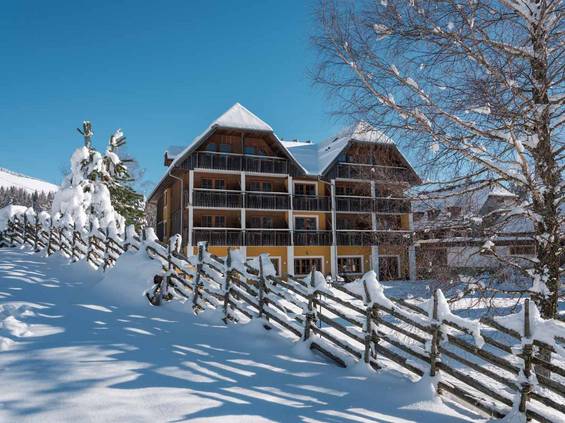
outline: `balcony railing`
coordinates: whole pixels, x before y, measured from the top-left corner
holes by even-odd
[[[408,181],[411,177],[411,173],[407,168],[399,167],[393,167],[378,165],[366,165],[343,163],[336,164],[336,166],[332,176],[339,178],[350,179],[379,180]]]
[[[373,198],[367,197],[339,197],[339,195],[336,199],[336,210],[344,212],[373,212]]]
[[[245,207],[253,209],[279,209],[286,210],[290,209],[290,200],[288,194],[264,193],[245,193]]]
[[[271,157],[253,156],[228,153],[206,152],[197,152],[193,157],[192,162],[193,168],[210,169],[224,170],[243,171],[263,173],[288,174],[289,170],[288,160],[277,157]]]
[[[219,229],[195,229],[193,232],[193,244],[195,245],[201,241],[205,241],[212,246],[239,246],[243,245],[243,233],[241,230]]]
[[[316,211],[330,211],[330,198],[321,196],[294,195],[293,198],[293,210]]]
[[[241,208],[243,204],[242,194],[236,192],[216,191],[194,190],[193,195],[193,205],[200,207],[227,208]]]
[[[323,246],[332,244],[332,231],[322,231],[302,230],[294,231],[294,245],[302,246],[315,245],[321,245]]]
[[[390,243],[398,245],[406,245],[411,243],[411,235],[410,231],[396,230],[358,231],[360,230],[336,230],[336,239],[337,245],[344,246],[367,246],[378,245],[384,243]]]
[[[246,245],[251,246],[286,246],[290,245],[290,232],[287,230],[275,230],[247,229],[245,232],[245,237]]]

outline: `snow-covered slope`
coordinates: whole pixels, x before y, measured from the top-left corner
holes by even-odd
[[[17,188],[21,188],[31,193],[35,191],[48,193],[58,191],[58,186],[54,184],[38,179],[11,171],[4,168],[0,168],[0,187],[9,188],[13,186]]]
[[[0,389],[0,422],[66,422],[70,421],[139,422],[191,421],[198,422],[441,422],[482,421],[478,417],[456,406],[432,399],[430,386],[426,381],[415,383],[386,371],[368,373],[366,367],[342,369],[285,338],[254,323],[225,326],[213,312],[194,317],[190,305],[175,302],[159,307],[150,306],[142,293],[152,282],[138,277],[158,271],[159,264],[143,254],[127,254],[121,257],[116,267],[105,273],[93,271],[83,262],[71,264],[56,255],[48,258],[20,249],[0,249],[0,350],[0,367],[4,389]]]

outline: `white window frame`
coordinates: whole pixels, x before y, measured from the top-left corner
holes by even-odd
[[[298,214],[294,214],[293,217],[293,230],[299,230],[297,231],[306,230],[304,229],[296,229],[296,218],[315,218],[316,222],[316,227],[315,231],[320,231],[319,219],[318,215]]]
[[[320,259],[322,269],[317,269],[317,271],[322,272],[320,273],[325,274],[324,269],[325,264],[324,262],[325,260],[324,256],[295,256],[293,259],[293,271],[295,268],[295,261],[298,259]],[[305,276],[308,274],[296,274],[293,276]]]
[[[317,196],[319,195],[318,190],[318,183],[315,181],[298,181],[294,180],[293,183],[293,195],[297,195],[296,192],[296,185],[314,185],[315,187],[315,196]]]
[[[361,273],[362,275],[365,271],[364,255],[338,255],[337,258],[338,261],[341,258],[360,258],[361,268],[360,272],[354,273],[349,273],[350,274],[357,274]],[[335,264],[338,264],[338,273],[339,271],[339,264],[337,263]],[[345,273],[345,274],[349,274],[347,273]]]
[[[388,254],[379,254],[379,267],[378,271],[377,276],[380,276],[380,258],[385,257],[396,257],[397,259],[397,274],[399,279],[401,276],[401,257],[400,255]]]

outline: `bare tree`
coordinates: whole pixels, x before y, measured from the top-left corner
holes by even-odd
[[[506,264],[530,276],[533,282],[528,291],[534,298],[544,318],[556,316],[560,281],[560,256],[564,254],[562,233],[565,184],[563,178],[565,151],[563,136],[565,87],[565,33],[562,0],[415,0],[339,2],[323,0],[318,10],[319,30],[314,39],[321,58],[314,78],[339,100],[339,111],[352,118],[364,120],[391,136],[420,161],[420,169],[443,190],[480,183],[515,187],[524,195],[524,201],[516,207],[496,211],[507,216],[523,216],[533,224],[537,256],[526,264],[499,256]]]

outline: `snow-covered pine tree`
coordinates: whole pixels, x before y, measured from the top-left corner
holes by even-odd
[[[122,233],[125,228],[125,219],[117,212],[113,206],[108,186],[113,184],[113,170],[107,166],[109,161],[119,163],[117,156],[107,159],[92,147],[92,138],[93,134],[90,122],[83,122],[83,129],[78,131],[84,136],[84,146],[76,150],[71,157],[71,172],[65,178],[60,189],[55,196],[52,207],[52,214],[59,213],[65,221],[71,222],[80,228],[88,228],[94,220],[100,228],[107,229],[112,233]]]
[[[106,168],[111,178],[108,182],[108,187],[110,192],[112,204],[116,211],[125,218],[126,225],[134,224],[138,229],[145,225],[145,218],[144,213],[145,203],[143,195],[136,192],[132,186],[134,179],[126,164],[134,161],[131,159],[120,159],[117,153],[119,148],[125,145],[126,138],[120,129],[110,136],[108,147],[104,158]]]

